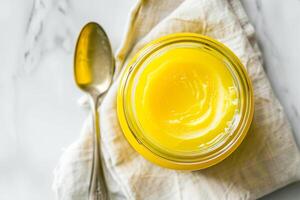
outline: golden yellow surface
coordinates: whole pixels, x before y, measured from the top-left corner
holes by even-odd
[[[137,118],[142,129],[143,129],[144,137],[164,149],[171,151],[182,151],[186,152],[195,151],[201,146],[216,140],[220,135],[228,133],[238,108],[238,99],[237,92],[232,75],[223,62],[219,59],[200,49],[186,48],[176,48],[168,50],[150,61],[141,73],[137,82],[134,95],[134,104]]]
[[[81,35],[77,43],[76,49],[75,64],[75,76],[77,84],[81,86],[85,86],[89,84],[93,81],[91,65],[92,59],[89,58],[92,56],[92,52],[90,51],[91,47],[91,42],[94,38],[91,36],[94,30],[94,29],[85,28]]]

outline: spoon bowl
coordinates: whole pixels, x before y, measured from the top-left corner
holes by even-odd
[[[110,43],[108,38],[102,27],[98,24],[94,22],[90,22],[84,26],[79,36],[77,43],[75,52],[74,65],[74,73],[76,84],[83,90],[93,95],[93,96],[97,96],[107,91],[111,83],[114,72],[114,61]]]

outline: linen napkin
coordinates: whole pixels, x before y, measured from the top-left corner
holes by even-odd
[[[117,65],[117,72],[121,71],[129,60],[139,49],[152,40],[171,33],[180,32],[194,32],[212,37],[228,46],[240,59],[246,68],[254,86],[255,104],[255,113],[252,126],[246,138],[237,150],[222,162],[205,170],[193,171],[179,171],[162,168],[151,163],[138,154],[128,143],[124,137],[120,128],[116,111],[116,96],[119,79],[117,75],[116,80],[104,100],[100,110],[100,121],[102,150],[108,185],[113,199],[126,199],[167,200],[186,199],[190,200],[199,199],[256,199],[277,189],[300,179],[300,160],[299,151],[295,143],[291,129],[281,105],[273,94],[272,89],[263,69],[260,52],[254,37],[254,30],[238,0],[140,0],[132,10],[126,35],[116,57]],[[80,138],[64,152],[54,172],[54,179],[53,188],[58,199],[86,199],[92,158],[91,126],[92,122],[88,119],[84,127]]]

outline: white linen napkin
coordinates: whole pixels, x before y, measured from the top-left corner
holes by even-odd
[[[138,50],[153,39],[175,32],[195,32],[215,38],[229,47],[240,59],[245,66],[253,82],[255,99],[255,111],[254,120],[250,131],[241,146],[230,156],[220,163],[207,169],[193,172],[172,170],[159,167],[146,160],[136,152],[128,143],[124,137],[119,125],[116,110],[116,98],[118,83],[118,77],[104,100],[100,110],[100,121],[102,150],[104,158],[108,185],[113,199],[128,199],[165,200],[186,199],[190,200],[199,199],[256,199],[290,183],[300,179],[300,160],[299,151],[295,143],[289,124],[282,108],[272,91],[270,84],[263,70],[260,53],[254,38],[254,31],[238,0],[139,0],[131,13],[127,34],[117,55],[117,71],[120,72],[123,67]],[[64,152],[54,172],[54,179],[53,188],[58,199],[86,199],[91,165],[92,152],[91,133],[91,121],[89,118],[84,127],[81,137]]]

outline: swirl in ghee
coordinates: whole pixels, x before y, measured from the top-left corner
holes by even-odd
[[[134,104],[139,125],[143,129],[144,137],[151,141],[160,147],[172,151],[196,151],[200,146],[211,143],[221,135],[228,134],[230,129],[234,127],[234,120],[237,115],[239,102],[237,89],[232,75],[224,62],[220,59],[203,50],[194,48],[188,48],[175,48],[162,53],[151,60],[138,76],[134,96]]]

